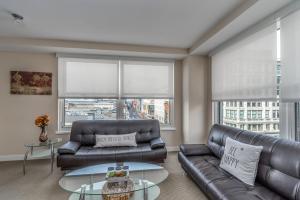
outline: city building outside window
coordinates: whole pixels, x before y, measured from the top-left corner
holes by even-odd
[[[245,130],[254,131],[259,133],[266,134],[277,137],[279,137],[279,105],[277,101],[270,101],[252,102],[244,101],[242,103],[243,105],[247,105],[247,107],[239,107],[241,106],[236,107],[226,106],[231,104],[224,101],[220,103],[221,108],[223,111],[224,116],[221,116],[221,123],[228,126],[237,127]],[[234,118],[235,114],[239,114],[239,118]],[[231,117],[227,117],[228,114]]]
[[[123,100],[113,99],[87,99],[67,98],[64,99],[63,114],[63,122],[62,126],[65,128],[71,127],[72,122],[79,120],[105,120],[128,119],[155,119],[159,120],[162,126],[171,126],[171,112],[170,108],[172,107],[172,100],[166,99],[127,99]]]

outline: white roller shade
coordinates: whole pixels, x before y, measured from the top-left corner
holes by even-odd
[[[65,58],[59,58],[58,71],[58,93],[59,97],[100,97],[105,98],[114,97],[118,97],[119,90],[118,85],[119,85],[118,76],[118,65],[119,61],[115,60],[109,60],[87,59]]]
[[[256,33],[230,46],[213,56],[212,57],[212,99],[217,101],[224,100],[251,100],[274,99],[276,98],[276,27],[274,25]]]
[[[281,94],[281,101],[300,101],[300,11],[298,11],[288,16],[281,21],[281,49],[282,71]]]
[[[127,98],[135,97],[148,98],[173,98],[173,72],[174,68],[173,63],[154,62],[130,61],[123,61],[122,64],[122,78],[121,76],[122,84],[122,97]]]

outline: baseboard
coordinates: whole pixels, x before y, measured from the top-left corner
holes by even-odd
[[[168,146],[166,147],[168,152],[178,152],[179,151],[179,147],[177,146]]]
[[[20,161],[22,160],[23,162],[24,158],[24,154],[11,154],[9,155],[0,155],[0,162],[9,161]],[[45,159],[49,159],[49,157],[32,157],[28,156],[27,160],[34,160]]]

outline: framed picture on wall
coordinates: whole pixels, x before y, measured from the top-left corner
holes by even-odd
[[[40,72],[36,72],[16,71],[11,71],[10,74],[11,89],[10,90],[11,94],[30,95],[51,95],[52,93],[52,73]]]

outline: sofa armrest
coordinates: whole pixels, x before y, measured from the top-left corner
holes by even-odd
[[[160,138],[156,138],[150,141],[150,143],[151,149],[164,148],[165,146],[165,142],[161,139],[163,138],[158,137]]]
[[[80,147],[80,143],[78,142],[69,141],[63,145],[62,146],[58,148],[58,154],[75,154],[79,148]]]
[[[192,156],[207,155],[211,155],[212,153],[208,147],[204,144],[183,144],[181,145],[180,146],[180,150],[184,155],[188,156]]]

